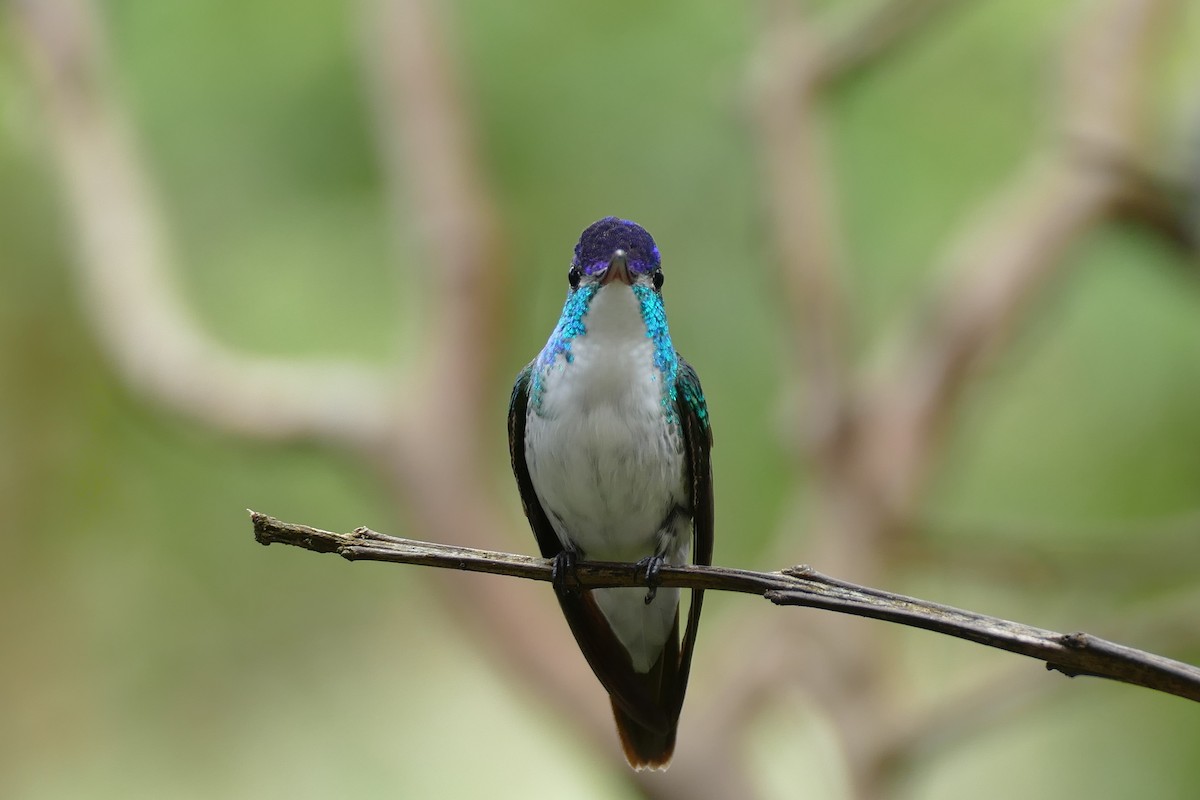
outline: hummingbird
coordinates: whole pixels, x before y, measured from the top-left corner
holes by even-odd
[[[662,299],[663,274],[659,249],[646,229],[629,220],[606,216],[583,230],[567,273],[569,287],[560,318],[544,348],[518,375],[512,392],[508,420],[510,455],[524,510],[543,556],[553,560],[553,584],[561,609],[583,655],[610,697],[618,734],[627,760],[633,769],[666,769],[672,756],[700,618],[703,591],[693,589],[681,638],[679,589],[656,586],[662,565],[710,564],[713,544],[713,500],[710,455],[712,439],[706,402],[695,370],[674,350]],[[645,573],[647,586],[583,590],[568,584],[577,559],[636,563]]]

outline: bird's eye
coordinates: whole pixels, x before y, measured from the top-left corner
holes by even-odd
[[[664,276],[661,270],[656,270],[653,274],[652,279],[655,290],[660,290],[664,281]]]
[[[568,276],[569,284],[572,289],[574,289],[578,287],[581,277],[581,270],[577,267],[572,267],[569,271]]]

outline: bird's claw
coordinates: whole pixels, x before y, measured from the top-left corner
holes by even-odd
[[[665,557],[656,555],[641,559],[636,564],[639,570],[644,570],[646,583],[648,590],[645,599],[645,604],[649,605],[655,599],[660,579],[660,573],[665,561]]]
[[[576,555],[573,551],[562,550],[552,560],[551,582],[557,594],[572,593],[577,591],[576,562]]]

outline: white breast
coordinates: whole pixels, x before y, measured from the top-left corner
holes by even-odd
[[[653,362],[654,344],[646,335],[638,302],[629,287],[614,283],[599,289],[584,320],[588,332],[571,341],[572,362],[560,355],[543,379],[541,408],[530,412],[526,430],[526,456],[531,480],[564,545],[597,560],[635,560],[654,553],[660,527],[676,504],[687,505],[682,441],[676,426],[668,424],[662,411],[662,375]]]
[[[572,361],[560,354],[544,376],[540,408],[529,410],[525,446],[529,474],[539,499],[564,546],[589,559],[633,562],[651,555],[664,555],[669,563],[685,563],[690,553],[691,521],[682,438],[677,425],[668,423],[662,409],[663,377],[654,363],[654,343],[647,337],[639,303],[629,287],[614,282],[598,290],[584,319],[587,333],[571,340]],[[643,589],[596,590],[595,597],[617,636],[630,651],[636,669],[647,671],[656,659],[674,621],[679,592],[661,589],[653,605],[645,606]]]

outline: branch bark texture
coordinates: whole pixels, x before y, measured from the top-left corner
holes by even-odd
[[[743,593],[761,596],[777,605],[808,607],[880,620],[936,632],[1045,661],[1047,668],[1070,676],[1091,675],[1140,686],[1200,702],[1200,668],[1102,639],[1084,632],[1061,633],[832,578],[803,565],[772,572],[694,565],[662,567],[661,586]],[[492,574],[547,582],[551,580],[551,561],[544,558],[426,542],[390,536],[361,527],[346,535],[286,522],[251,511],[255,540],[262,544],[288,544],[316,552],[335,553],[350,561],[382,561]],[[607,562],[580,562],[568,586],[586,589],[642,586],[646,581],[638,565]]]

